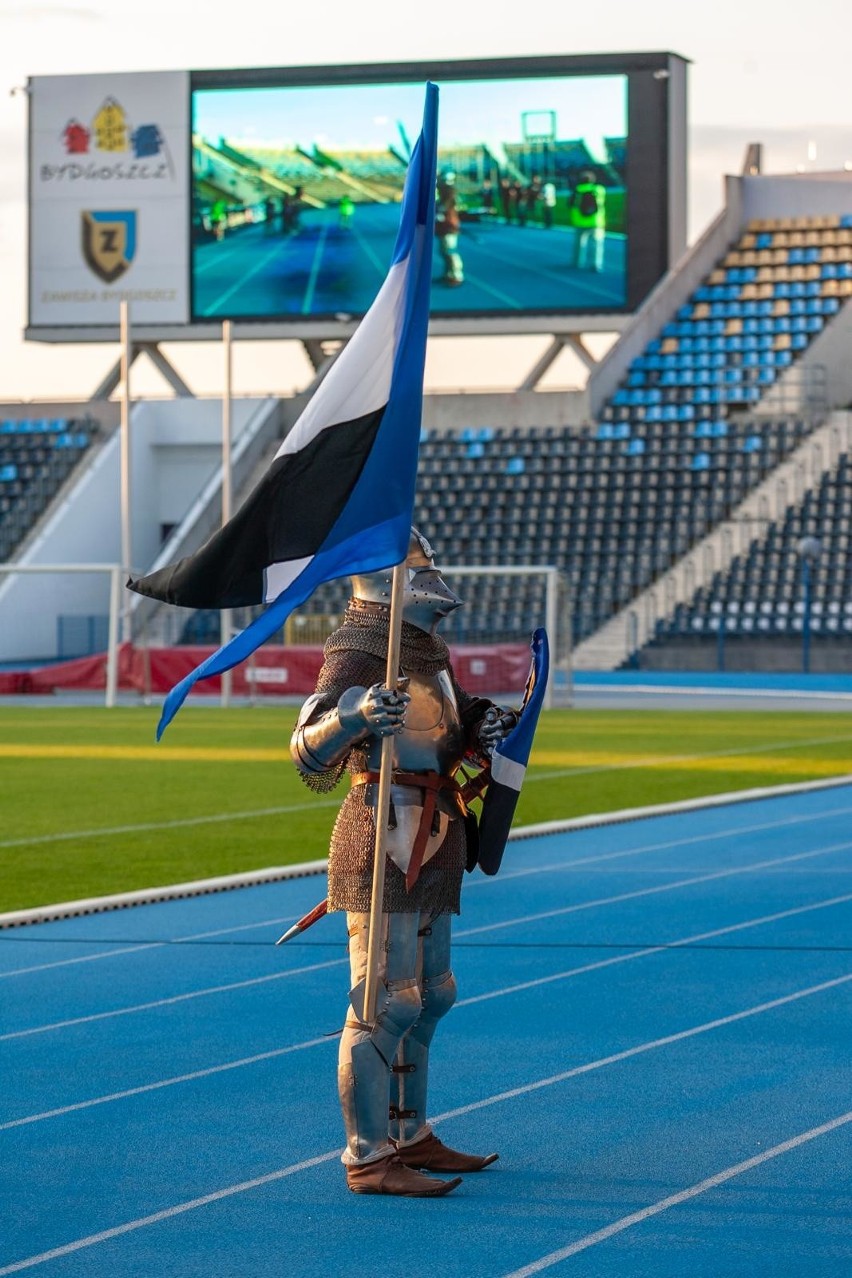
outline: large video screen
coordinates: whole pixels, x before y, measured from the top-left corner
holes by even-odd
[[[192,94],[192,153],[191,308],[193,320],[315,320],[359,317],[370,307],[390,265],[407,162],[420,126],[424,96],[423,78],[413,82],[318,84],[237,84],[194,87]],[[451,317],[625,311],[630,303],[630,200],[629,78],[628,74],[518,75],[457,80],[440,78],[438,175],[433,263],[432,314]]]

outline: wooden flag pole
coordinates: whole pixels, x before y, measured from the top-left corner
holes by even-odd
[[[364,1022],[371,1026],[375,1021],[380,953],[383,939],[383,903],[386,857],[386,841],[390,802],[391,776],[393,760],[394,738],[392,734],[382,739],[379,788],[376,812],[376,826],[366,979],[364,997]],[[398,685],[403,596],[405,580],[405,561],[395,566],[392,579],[386,683],[388,689],[396,689]]]

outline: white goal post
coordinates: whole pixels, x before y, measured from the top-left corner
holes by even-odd
[[[541,576],[545,583],[545,618],[529,618],[529,634],[542,622],[549,638],[551,660],[550,675],[543,705],[546,710],[554,707],[558,690],[560,705],[570,706],[572,702],[571,631],[571,616],[567,580],[564,574],[554,566],[528,565],[491,565],[487,566],[441,565],[441,574],[450,581],[456,577],[514,577],[527,579]]]
[[[121,565],[116,563],[24,564],[9,562],[0,565],[0,573],[10,577],[19,574],[62,574],[104,573],[109,575],[109,612],[105,691],[105,707],[115,707],[117,698],[119,629],[121,609]]]

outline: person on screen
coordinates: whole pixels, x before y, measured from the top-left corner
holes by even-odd
[[[519,179],[515,179],[509,183],[509,189],[510,221],[516,221],[522,224],[523,220],[523,186]]]
[[[512,220],[512,199],[511,192],[512,190],[510,178],[504,176],[499,179],[499,195],[502,214],[506,223],[509,224]]]
[[[444,273],[440,281],[449,287],[459,287],[464,281],[463,263],[458,247],[461,222],[455,185],[455,174],[450,170],[446,170],[439,175],[437,187],[437,205],[435,221],[435,234],[441,255]]]
[[[547,229],[551,229],[554,222],[554,212],[557,200],[555,183],[548,181],[543,184],[541,193],[542,213],[543,226]]]
[[[339,201],[338,210],[338,224],[341,229],[349,229],[354,213],[354,202],[348,194],[344,194]]]
[[[597,181],[593,170],[584,170],[579,175],[577,184],[569,198],[569,224],[576,230],[574,264],[576,269],[590,269],[598,272],[603,271],[606,230],[606,188]]]
[[[214,238],[218,241],[223,241],[227,225],[228,213],[228,207],[226,201],[220,199],[215,201],[210,210],[209,217]]]
[[[534,176],[524,192],[524,199],[526,220],[532,223],[537,221],[538,210],[541,204],[542,198],[542,193],[541,178],[537,175]]]

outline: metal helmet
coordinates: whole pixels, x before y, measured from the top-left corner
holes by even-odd
[[[425,631],[432,632],[442,619],[463,602],[447,585],[434,563],[434,551],[426,538],[412,527],[408,552],[405,563],[406,575],[403,598],[403,619]],[[352,595],[357,599],[390,607],[393,567],[379,571],[352,577]]]

